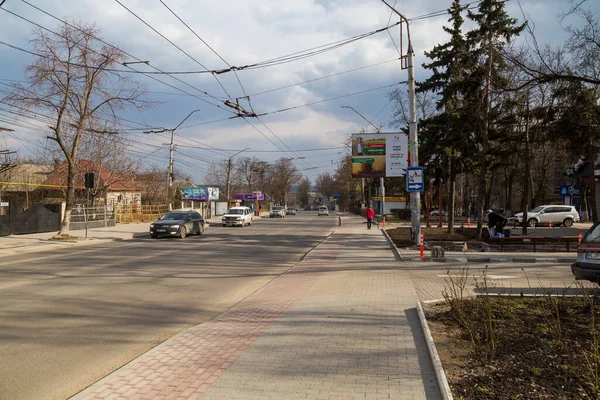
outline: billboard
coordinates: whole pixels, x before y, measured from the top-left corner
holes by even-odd
[[[195,187],[193,188],[179,188],[183,200],[208,201],[215,201],[219,199],[219,187]]]
[[[374,134],[352,134],[352,177],[357,178],[390,177],[398,177],[405,176],[406,170],[408,166],[408,138],[406,134],[398,133],[378,133]]]
[[[261,201],[264,200],[264,194],[259,192],[254,192],[256,193],[242,194],[233,194],[233,199],[236,200],[257,200]]]

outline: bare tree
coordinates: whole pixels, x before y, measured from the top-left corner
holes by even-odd
[[[31,42],[37,56],[34,63],[26,68],[27,87],[15,84],[15,89],[8,99],[11,103],[32,109],[38,109],[52,115],[55,120],[47,137],[57,143],[67,162],[67,189],[65,214],[57,237],[68,236],[71,212],[75,196],[75,184],[74,180],[81,141],[86,135],[94,134],[101,115],[112,115],[112,123],[116,124],[115,111],[130,107],[140,107],[145,104],[141,99],[143,92],[141,86],[111,71],[124,61],[124,54],[118,48],[104,44],[98,40],[98,31],[94,26],[83,23],[70,23],[62,26],[55,37],[40,30],[35,31]]]
[[[564,29],[570,36],[565,45],[560,47],[552,47],[548,45],[540,45],[535,34],[535,25],[530,22],[527,26],[527,31],[530,38],[530,52],[528,56],[523,58],[508,54],[506,58],[523,70],[527,75],[527,79],[514,89],[519,90],[527,86],[553,82],[579,82],[594,85],[600,85],[600,25],[594,13],[589,9],[584,8],[585,0],[570,1],[571,7],[563,16],[563,21],[566,16],[577,16],[584,22],[580,25],[569,25]],[[524,18],[528,19],[524,14]]]
[[[288,195],[291,190],[293,185],[297,183],[302,179],[302,175],[293,164],[292,160],[288,158],[280,158],[275,162],[271,171],[271,185],[273,193],[272,194],[274,198],[280,201],[283,205],[287,205]]]
[[[334,177],[328,172],[325,172],[318,175],[315,182],[316,187],[318,191],[322,196],[330,198],[336,192],[337,188],[337,183]]]

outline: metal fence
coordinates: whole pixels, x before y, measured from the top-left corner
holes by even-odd
[[[95,228],[113,226],[115,225],[115,214],[113,210],[104,206],[90,206],[78,205],[72,208],[70,222],[70,229],[74,230],[88,228]]]
[[[116,223],[128,223],[151,222],[156,220],[169,211],[169,205],[129,205],[117,204],[114,209],[114,216]]]

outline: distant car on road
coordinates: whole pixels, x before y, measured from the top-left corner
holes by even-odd
[[[286,213],[285,214],[285,210],[283,206],[273,206],[270,213],[270,218],[281,217],[279,218],[284,218]]]
[[[204,231],[204,226],[205,222],[202,216],[197,211],[171,211],[162,216],[160,219],[150,225],[150,234],[152,238],[157,238],[160,236],[177,236],[184,239],[188,234],[194,234],[201,235]]]
[[[558,205],[541,205],[527,212],[527,226],[534,227],[537,225],[547,225],[551,223],[554,225],[563,225],[566,227],[572,226],[574,222],[579,222],[580,218],[578,213],[574,206]],[[523,225],[523,213],[516,213],[509,221],[516,225]]]
[[[587,280],[592,282],[599,283],[600,275],[600,222],[596,222],[586,233],[583,237],[578,247],[577,256],[577,261],[570,266],[573,274],[577,280]]]
[[[439,210],[434,210],[430,212],[430,216],[439,216]],[[446,215],[444,210],[442,210],[442,216],[445,216]]]
[[[318,210],[318,215],[329,215],[329,210],[327,206],[320,206]]]
[[[226,214],[223,215],[222,220],[222,227],[231,226],[239,226],[243,227],[246,225],[252,225],[253,215],[252,210],[248,207],[242,206],[237,207],[233,207],[228,210]]]
[[[288,207],[285,212],[286,215],[296,215],[297,213],[297,209],[293,207]]]

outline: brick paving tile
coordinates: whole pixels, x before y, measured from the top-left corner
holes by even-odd
[[[185,330],[73,397],[77,399],[105,399],[116,396],[131,398],[152,394],[157,398],[174,399],[194,398],[243,400],[260,399],[352,399],[356,398],[437,399],[439,395],[414,308],[419,294],[411,279],[411,273],[399,267],[387,242],[381,232],[375,229],[367,231],[361,219],[344,216],[342,227],[306,256],[298,265],[241,303],[211,321]]]

